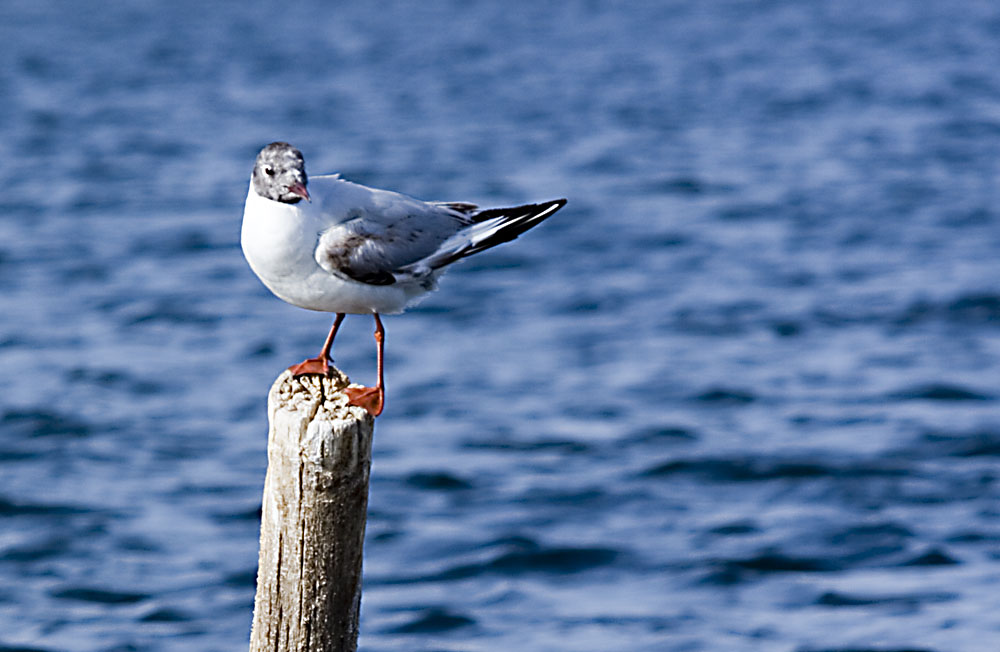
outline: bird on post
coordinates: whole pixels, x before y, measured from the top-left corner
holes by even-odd
[[[334,339],[346,314],[369,314],[374,316],[377,351],[377,386],[346,389],[351,403],[378,417],[384,407],[384,329],[379,315],[400,313],[414,300],[437,287],[437,280],[449,264],[515,238],[557,212],[567,201],[562,199],[507,208],[484,209],[466,202],[426,202],[395,192],[371,188],[341,179],[338,174],[307,177],[302,152],[287,143],[275,141],[262,149],[256,159],[245,204],[241,236],[242,251],[251,268],[267,288],[279,298],[298,307],[336,314],[320,354],[288,368],[294,375],[327,374]]]

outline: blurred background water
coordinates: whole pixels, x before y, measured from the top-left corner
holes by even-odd
[[[258,284],[237,246],[242,207],[254,155],[263,144],[282,138],[302,148],[311,174],[339,171],[353,180],[432,199],[499,205],[567,196],[570,205],[534,232],[452,269],[436,293],[405,315],[387,319],[387,409],[376,426],[360,647],[368,651],[1000,650],[1000,412],[1000,195],[1000,5],[987,0],[943,3],[772,1],[246,3],[4,0],[0,10],[0,452],[0,651],[243,650],[249,638],[266,442],[265,392],[282,369],[319,349],[330,319],[283,304]],[[338,364],[361,383],[375,379],[370,319],[348,318],[334,353]]]

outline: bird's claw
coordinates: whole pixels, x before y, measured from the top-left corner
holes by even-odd
[[[380,415],[383,409],[384,403],[384,395],[382,387],[349,387],[344,390],[348,397],[350,405],[364,408],[371,416],[376,417]]]
[[[329,369],[329,361],[324,357],[319,357],[311,358],[288,368],[294,377],[310,374],[318,374],[324,376],[328,375]]]

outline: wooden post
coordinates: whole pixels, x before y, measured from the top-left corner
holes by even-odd
[[[352,652],[356,651],[361,593],[362,560],[374,420],[365,410],[347,405],[348,398],[342,391],[350,381],[334,368],[328,378],[312,375],[294,378],[286,371],[275,381],[268,395],[269,432],[268,441],[268,467],[264,486],[258,577],[250,652]]]

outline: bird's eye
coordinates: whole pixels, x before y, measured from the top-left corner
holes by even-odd
[[[273,167],[269,166],[268,166],[264,168],[264,170],[265,174],[269,176],[274,176],[275,172]]]

